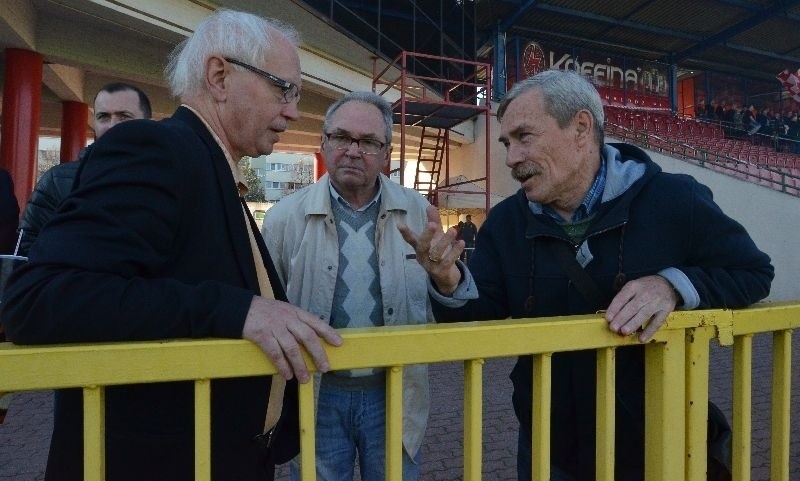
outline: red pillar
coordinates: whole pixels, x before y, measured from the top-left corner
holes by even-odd
[[[41,100],[43,56],[35,52],[18,49],[5,49],[5,57],[4,82],[0,137],[0,166],[10,172],[15,184],[15,194],[21,206],[24,206],[35,184],[36,176],[36,153],[38,142]]]
[[[82,102],[68,101],[63,101],[62,106],[61,139],[60,156],[60,162],[63,163],[77,159],[79,151],[86,145],[87,137],[88,113],[88,105]]]
[[[327,171],[325,164],[325,160],[324,155],[320,152],[315,152],[315,159],[314,178],[315,182],[319,180]]]

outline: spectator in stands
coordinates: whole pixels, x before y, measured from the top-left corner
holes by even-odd
[[[772,123],[775,152],[783,151],[785,146],[787,136],[788,126],[785,119],[780,111],[776,111]]]
[[[705,116],[705,107],[704,100],[700,99],[697,103],[696,107],[695,108],[695,118],[698,119],[703,119]]]
[[[737,134],[732,137],[739,137],[744,128],[743,123],[743,111],[741,106],[737,102],[734,106],[732,110],[732,123],[733,131]]]
[[[664,173],[642,150],[627,144],[603,144],[603,108],[598,93],[586,79],[573,71],[547,70],[514,85],[499,105],[500,140],[507,148],[507,164],[522,189],[493,208],[480,230],[470,267],[481,297],[466,302],[454,296],[433,305],[437,320],[474,320],[586,314],[603,311],[611,331],[647,343],[673,310],[717,307],[742,308],[767,296],[774,273],[768,256],[759,250],[741,225],[724,214],[713,201],[711,191],[688,175]],[[595,360],[594,351],[555,353],[552,358],[552,420],[550,445],[553,479],[595,480]],[[644,345],[619,348],[616,355],[616,481],[644,480]],[[531,356],[521,356],[511,375],[514,386],[513,403],[519,420],[518,479],[531,480],[532,379]],[[430,227],[420,235],[406,232],[407,241],[416,246],[418,259],[428,251],[429,240],[440,228]]]
[[[787,138],[789,145],[790,152],[795,153],[800,153],[800,120],[796,111],[793,111],[787,122]]]
[[[77,160],[56,165],[43,174],[38,182],[27,203],[20,222],[21,236],[19,254],[25,256],[41,230],[53,216],[61,203],[71,191],[74,181],[82,160],[87,158],[92,149],[92,145],[81,150]],[[119,123],[135,119],[150,119],[152,115],[150,101],[144,92],[137,87],[126,83],[111,83],[102,87],[95,96],[93,104],[95,120],[94,124],[95,140],[101,138],[110,128]]]
[[[732,106],[732,107],[724,109],[723,115],[721,120],[729,126],[733,125],[735,120],[735,116],[737,105]]]
[[[279,382],[284,378],[307,382],[311,376],[301,354],[307,354],[321,372],[330,367],[320,338],[338,346],[342,338],[316,315],[288,304],[269,255],[241,198],[247,189],[237,163],[243,156],[269,155],[289,121],[297,120],[301,78],[296,31],[280,23],[245,13],[221,10],[209,15],[173,53],[166,72],[173,93],[183,103],[171,117],[160,122],[133,120],[115,126],[94,143],[91,156],[84,160],[77,185],[29,251],[29,263],[13,273],[2,306],[8,337],[17,343],[37,344],[219,337],[248,339],[264,350],[281,376],[211,380],[209,469],[213,480],[261,481],[274,478],[274,463],[287,461],[299,451],[296,384]],[[194,384],[188,381],[146,385],[119,386],[106,388],[106,479],[194,480]],[[56,395],[54,431],[45,479],[83,480],[82,406],[81,391],[72,390]],[[265,412],[279,414],[282,418],[265,422]]]
[[[433,320],[427,289],[428,275],[417,263],[396,227],[402,223],[420,232],[433,218],[440,223],[438,212],[417,192],[391,182],[380,172],[390,160],[392,129],[392,106],[381,96],[371,92],[351,92],[330,106],[323,121],[322,147],[328,172],[315,184],[287,197],[267,211],[262,231],[280,278],[286,287],[289,301],[319,316],[337,328],[364,327],[407,324],[424,324]],[[316,475],[320,481],[352,481],[357,458],[362,480],[385,480],[385,430],[386,378],[384,369],[360,369],[327,373],[321,376],[316,419]],[[405,366],[403,385],[403,446],[402,461],[403,481],[419,480],[420,451],[430,408],[427,366]],[[434,284],[456,282],[466,270],[450,265],[449,269],[430,271]],[[457,259],[464,243],[455,243],[447,255]],[[461,280],[466,293],[471,287],[475,298],[474,284]],[[292,479],[299,480],[297,465],[293,462]],[[451,229],[449,235],[453,241],[456,233]]]
[[[738,105],[735,104],[730,108],[725,109],[721,123],[723,127],[726,137],[736,137],[736,126],[735,128]]]
[[[756,109],[754,105],[751,104],[749,108],[744,112],[743,117],[743,122],[747,130],[747,134],[752,136],[763,126],[758,122],[757,117],[759,113],[758,109]]]
[[[724,119],[724,115],[726,108],[726,104],[724,101],[720,101],[716,107],[715,112],[715,119],[719,122],[723,121]]]
[[[754,133],[755,134],[754,141],[756,144],[761,145],[768,143],[769,139],[773,133],[772,124],[772,117],[770,113],[770,109],[768,107],[764,107],[757,112],[755,116],[756,124],[759,126]]]
[[[19,219],[19,206],[14,191],[14,186],[13,181],[9,173],[4,169],[0,169],[0,254],[8,254],[14,251],[17,239],[16,232]]]

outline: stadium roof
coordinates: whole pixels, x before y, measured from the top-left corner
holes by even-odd
[[[800,0],[637,0],[615,1],[579,0],[478,0],[476,4],[476,27],[480,30],[491,30],[496,25],[508,35],[555,41],[572,46],[675,64],[684,69],[721,71],[757,79],[772,79],[785,68],[793,71],[800,68]]]
[[[360,0],[307,0],[299,2],[335,28],[361,40],[364,45],[389,59],[402,50],[452,57],[488,59],[497,30],[508,40],[516,36],[602,52],[676,64],[684,70],[708,70],[731,73],[755,79],[774,80],[776,74],[785,69],[793,71],[800,68],[800,0],[478,0],[383,0],[379,2]]]

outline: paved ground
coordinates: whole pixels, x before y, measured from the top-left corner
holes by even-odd
[[[422,480],[427,481],[457,481],[463,478],[462,446],[463,424],[462,412],[463,400],[461,389],[463,381],[463,369],[461,363],[433,365],[431,371],[433,410],[423,449]],[[4,424],[0,425],[0,481],[31,481],[43,479],[43,472],[52,421],[52,396],[50,392],[18,393],[12,400],[8,416]],[[507,359],[488,360],[484,368],[484,425],[483,478],[487,480],[515,480],[515,466],[517,423],[510,406],[511,386],[508,376],[514,361]],[[753,400],[753,432],[752,481],[767,481],[769,477],[771,352],[771,336],[759,335],[754,339]],[[729,417],[731,412],[732,349],[714,347],[711,358],[711,396]],[[791,467],[790,479],[800,479],[800,367],[793,370]],[[800,332],[796,332],[793,338],[794,366],[800,358]],[[289,480],[285,469],[279,471],[279,481]]]

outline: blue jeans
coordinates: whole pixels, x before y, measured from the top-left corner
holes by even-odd
[[[320,387],[316,424],[316,472],[318,481],[353,481],[355,462],[357,457],[362,481],[385,481],[385,415],[386,395],[384,386],[365,389],[348,389],[326,385],[324,379]],[[420,452],[412,460],[403,448],[402,463],[403,481],[419,481]],[[300,481],[298,462],[293,461],[290,467],[292,481]]]

